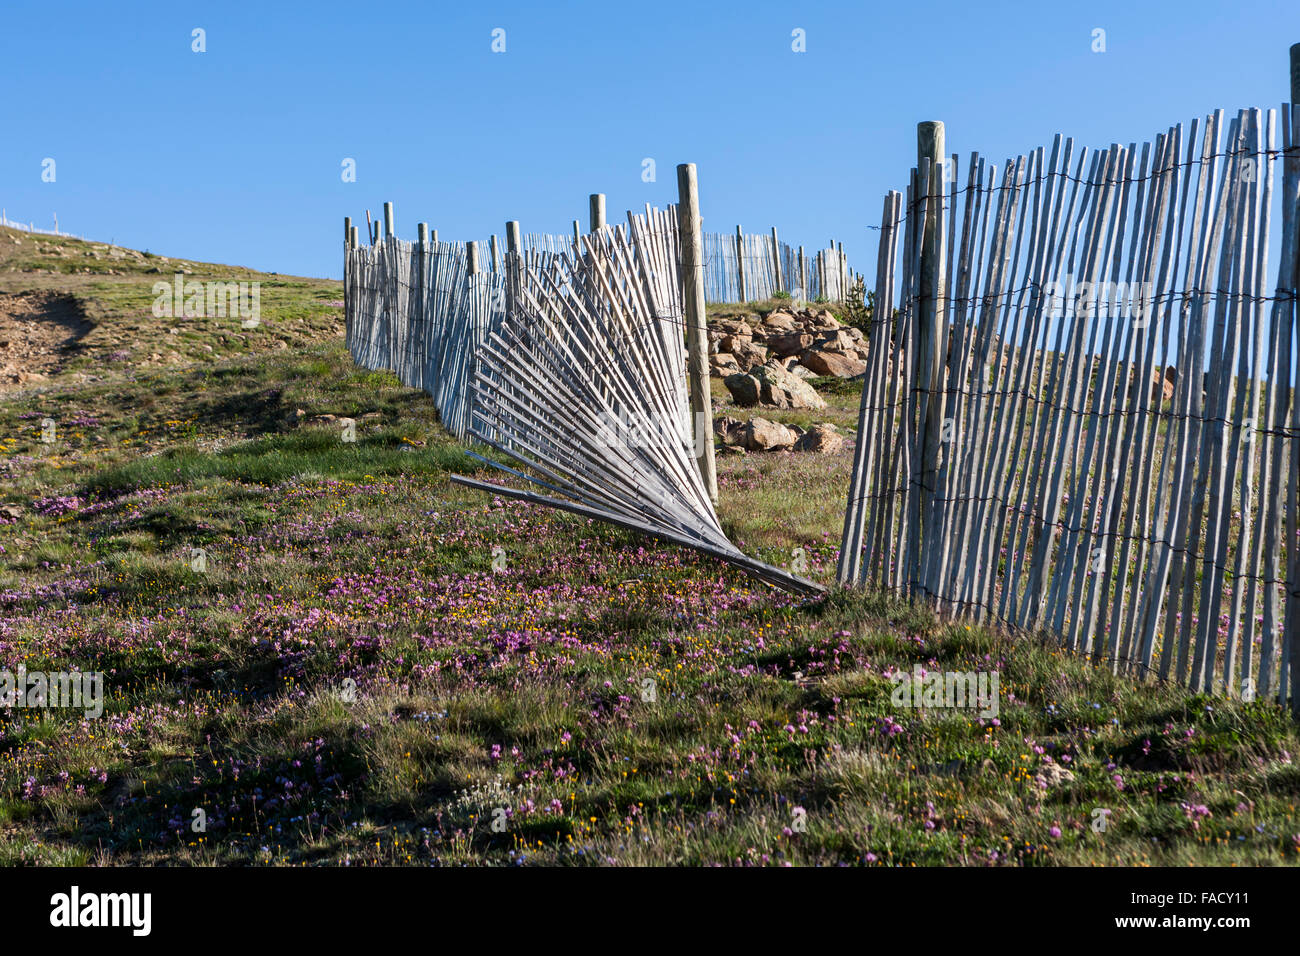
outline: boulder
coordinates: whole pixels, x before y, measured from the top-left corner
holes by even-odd
[[[741,420],[728,416],[721,416],[713,421],[714,434],[724,446],[734,446],[739,447],[743,445],[742,435],[745,430],[747,423]]]
[[[788,331],[792,331],[796,329],[796,319],[790,314],[783,311],[772,312],[765,320],[763,324],[769,329]]]
[[[820,334],[815,340],[812,347],[822,351],[830,351],[845,352],[856,347],[856,341],[843,329],[838,329],[833,332]]]
[[[768,451],[792,448],[801,436],[793,429],[785,425],[760,418],[754,418],[746,423],[741,435],[742,446],[751,451]]]
[[[755,366],[764,364],[768,358],[767,349],[760,345],[755,344],[748,339],[739,339],[729,350],[741,370],[747,370]],[[737,340],[740,337],[732,337]]]
[[[811,386],[776,362],[770,361],[746,372],[727,376],[723,381],[736,404],[743,407],[750,407],[761,404],[781,408],[798,408],[821,409],[827,404]]]
[[[724,378],[730,375],[744,372],[734,356],[728,353],[719,353],[710,357],[710,373],[715,376]]]
[[[866,372],[866,364],[855,357],[839,352],[810,349],[801,354],[800,363],[817,374],[842,378],[853,378]]]
[[[773,356],[782,357],[799,353],[811,346],[813,342],[813,337],[806,333],[794,332],[769,337],[767,345]]]
[[[735,334],[748,335],[752,334],[752,328],[742,319],[724,317],[715,319],[711,324],[717,331],[723,334]]]
[[[1167,373],[1163,373],[1158,369],[1152,369],[1152,381],[1151,402],[1156,404],[1173,399],[1175,390],[1175,381],[1167,377]]]
[[[744,333],[730,333],[723,335],[718,344],[719,352],[731,352],[734,354],[737,346],[742,344],[747,345],[752,343],[752,334],[748,331]]]
[[[837,432],[836,425],[829,423],[815,425],[799,437],[793,446],[795,451],[825,454],[833,454],[839,451],[844,445],[844,437]]]

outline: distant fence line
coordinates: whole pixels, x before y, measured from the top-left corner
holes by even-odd
[[[940,143],[916,168],[905,200],[896,191],[885,199],[875,292],[878,307],[868,336],[869,354],[838,574],[841,581],[928,598],[944,611],[1054,633],[1065,645],[1117,670],[1175,680],[1196,690],[1300,704],[1300,550],[1297,546],[1300,408],[1295,400],[1297,223],[1300,219],[1300,115],[1282,107],[1281,152],[1275,111],[1244,110],[1227,124],[1221,111],[1158,136],[1153,144],[1088,153],[1061,139],[998,170],[973,154],[959,190],[956,155],[945,178],[941,123],[927,133]],[[1270,217],[1278,156],[1283,156],[1281,254],[1273,295],[1267,291]]]
[[[57,216],[55,220],[55,227],[52,231],[35,227],[32,222],[15,222],[7,219],[7,210],[0,210],[0,226],[27,232],[31,234],[47,235],[68,238],[79,238],[84,241],[84,235],[78,237],[61,231],[57,224]]]

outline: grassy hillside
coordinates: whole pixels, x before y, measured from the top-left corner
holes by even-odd
[[[428,397],[353,365],[342,346],[339,283],[270,275],[0,232],[0,293],[14,330],[49,322],[74,332],[42,350],[45,371],[0,393],[0,669],[103,671],[108,689],[101,719],[65,710],[0,710],[0,863],[563,864],[1274,864],[1300,861],[1300,736],[1276,706],[1215,700],[1116,677],[1036,641],[938,620],[922,609],[837,589],[825,600],[793,600],[712,561],[583,520],[456,487],[446,476],[479,468],[441,429]],[[734,541],[770,562],[789,563],[800,547],[814,578],[832,577],[850,458],[836,455],[720,457],[723,520]],[[234,319],[155,320],[150,286],[182,265],[197,279],[241,277],[263,281],[261,326],[245,332]],[[1000,713],[897,707],[888,674],[913,668],[1000,672]],[[857,397],[848,390],[816,419],[851,424]],[[338,417],[357,419],[356,443],[342,441]],[[43,419],[57,422],[56,441],[42,442]]]

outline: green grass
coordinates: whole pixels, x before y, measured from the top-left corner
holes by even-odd
[[[824,600],[792,600],[708,559],[564,514],[492,498],[450,483],[449,472],[486,475],[440,427],[429,399],[385,374],[358,371],[330,334],[284,349],[235,354],[173,367],[131,366],[108,380],[78,381],[71,370],[41,390],[0,396],[0,499],[20,512],[0,525],[0,667],[103,672],[107,689],[104,717],[85,721],[66,708],[0,714],[0,862],[7,864],[473,864],[1272,865],[1300,860],[1300,734],[1278,706],[1216,699],[1112,674],[1039,638],[938,619],[925,608],[834,587]],[[751,455],[720,458],[721,518],[730,536],[748,552],[831,582],[850,462],[843,456]],[[887,673],[919,664],[931,670],[997,671],[1001,687],[997,723],[969,710],[897,707]],[[856,421],[857,385],[824,383],[831,407],[816,420]],[[325,414],[357,420],[357,442],[344,442],[336,422],[312,423]],[[41,443],[39,419],[60,422],[58,442]],[[207,832],[191,828],[194,809],[207,813]]]

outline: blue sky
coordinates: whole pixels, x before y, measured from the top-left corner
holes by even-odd
[[[50,228],[56,213],[64,231],[171,255],[306,275],[340,276],[342,219],[394,201],[399,234],[411,239],[423,219],[446,241],[485,237],[516,217],[525,231],[563,232],[586,215],[588,193],[606,192],[610,217],[676,199],[675,165],[697,163],[706,231],[763,231],[775,224],[784,240],[814,248],[840,239],[855,267],[871,276],[883,193],[901,187],[914,160],[917,121],[944,119],[950,153],[977,150],[999,163],[1062,132],[1089,146],[1148,139],[1169,125],[1218,108],[1274,107],[1287,97],[1287,47],[1300,39],[1300,2],[951,3],[869,5],[861,3],[413,3],[76,2],[6,0],[0,14],[3,137],[0,141],[0,204],[11,218]],[[341,182],[341,162],[356,159],[357,182]],[[642,182],[642,160],[656,160],[657,182]],[[191,51],[194,28],[206,30],[206,53]],[[491,52],[493,29],[505,29],[506,52]],[[42,160],[56,161],[56,182],[42,182]],[[790,49],[795,28],[806,31],[806,53]],[[1105,29],[1106,52],[1092,52],[1095,28]]]

